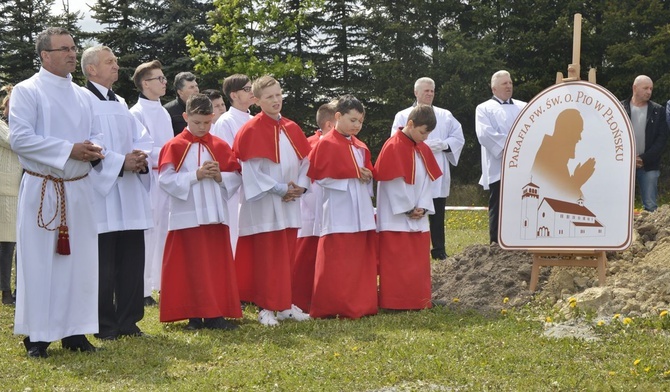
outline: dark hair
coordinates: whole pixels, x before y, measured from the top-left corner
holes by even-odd
[[[135,70],[132,79],[136,87],[142,92],[142,81],[144,80],[148,73],[155,69],[162,70],[162,65],[159,60],[155,60],[147,62],[140,64]]]
[[[322,131],[330,131],[322,128],[327,121],[333,121],[335,116],[336,109],[335,108],[335,102],[330,102],[320,106],[317,111],[316,116],[316,120],[317,124]]]
[[[38,57],[41,61],[41,51],[51,49],[51,36],[56,35],[71,35],[69,31],[61,27],[48,27],[37,36],[35,46]]]
[[[193,73],[189,72],[179,72],[175,77],[174,82],[174,86],[175,90],[181,90],[184,86],[186,81],[187,81],[191,82],[196,80],[196,76]]]
[[[222,88],[224,93],[230,102],[232,103],[233,101],[230,95],[232,93],[243,89],[244,87],[250,80],[248,76],[241,74],[235,74],[230,76],[229,76],[224,79]]]
[[[205,94],[197,93],[189,97],[186,103],[186,111],[187,115],[192,115],[197,114],[204,115],[208,115],[213,113],[213,106],[211,101]]]
[[[352,95],[348,94],[338,98],[336,108],[336,112],[343,114],[345,114],[352,110],[356,110],[360,113],[365,114],[365,109],[362,103],[355,97]]]
[[[422,104],[418,104],[413,108],[408,117],[408,121],[412,121],[414,126],[419,127],[425,125],[428,131],[432,131],[436,127],[437,121],[435,113],[433,107],[429,105]]]
[[[216,99],[223,98],[223,97],[222,93],[218,90],[214,89],[207,89],[200,92],[205,95],[212,101]]]

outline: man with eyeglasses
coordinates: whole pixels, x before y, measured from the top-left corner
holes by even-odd
[[[231,146],[239,129],[248,121],[252,118],[249,112],[249,107],[257,101],[252,91],[250,79],[246,75],[238,74],[234,74],[224,79],[223,84],[223,91],[231,104],[229,110],[220,117],[213,126],[210,133],[221,138]],[[231,244],[233,252],[235,255],[237,241],[239,232],[238,227],[239,205],[239,190],[228,201],[228,206],[230,221],[229,227]]]
[[[94,120],[102,129],[106,151],[106,159],[90,173],[95,192],[94,205],[97,217],[99,276],[98,314],[99,320],[99,332],[94,336],[104,340],[113,340],[125,336],[143,336],[137,324],[144,316],[143,292],[145,255],[144,230],[153,227],[153,219],[148,191],[150,184],[147,157],[153,146],[151,138],[146,130],[129,111],[124,99],[113,92],[112,85],[118,78],[119,68],[116,57],[109,47],[99,45],[88,48],[83,53],[81,62],[82,70],[88,81],[83,89],[87,91],[93,107]]]
[[[41,63],[39,73],[15,86],[9,115],[11,147],[18,155],[25,172],[21,184],[17,222],[17,294],[14,333],[28,336],[23,340],[29,357],[48,357],[47,348],[51,342],[61,339],[63,348],[75,351],[97,351],[84,335],[98,333],[98,251],[97,230],[93,203],[94,193],[91,179],[88,175],[94,163],[103,160],[102,135],[94,124],[92,106],[84,91],[73,83],[71,73],[75,71],[77,63],[77,48],[70,33],[63,28],[51,27],[39,34],[36,40],[36,51]]]
[[[190,72],[180,72],[175,76],[174,85],[177,95],[176,99],[164,105],[171,117],[173,131],[174,137],[183,131],[187,124],[183,117],[183,114],[186,109],[186,102],[191,95],[199,92],[199,90],[195,75]]]
[[[163,75],[162,66],[158,59],[137,66],[132,78],[136,87],[140,92],[138,101],[129,111],[144,125],[154,141],[153,148],[149,155],[149,163],[151,180],[150,197],[152,205],[154,227],[145,231],[145,237],[144,306],[152,306],[157,304],[152,295],[153,290],[160,291],[162,262],[164,247],[168,229],[168,210],[169,194],[158,185],[158,158],[163,145],[174,137],[169,112],[161,105],[160,98],[166,94],[167,79]]]

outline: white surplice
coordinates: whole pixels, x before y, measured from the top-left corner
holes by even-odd
[[[243,236],[281,230],[288,228],[299,228],[301,224],[300,205],[299,201],[283,202],[280,196],[269,191],[278,184],[286,184],[291,181],[304,188],[309,188],[310,181],[306,174],[310,164],[307,158],[299,159],[291,143],[282,129],[279,137],[280,163],[275,163],[268,159],[262,158],[254,158],[241,162],[243,185],[240,196],[241,202],[239,221],[239,235]]]
[[[320,236],[336,233],[353,233],[374,230],[376,226],[372,201],[373,192],[372,181],[366,184],[357,179],[340,179],[326,178],[315,182],[322,187],[322,218]],[[359,167],[364,167],[364,150],[352,146],[353,154]]]
[[[51,342],[72,335],[98,333],[98,248],[97,231],[93,203],[94,193],[90,176],[79,180],[64,182],[71,255],[60,255],[56,253],[57,232],[37,227],[43,179],[26,173],[21,182],[17,223],[17,296],[14,333],[28,335],[31,341]],[[94,127],[91,103],[86,92],[73,84],[70,75],[66,78],[55,75],[42,68],[39,73],[17,85],[12,92],[10,115],[10,143],[25,170],[70,180],[85,175],[91,170],[91,163],[69,158],[74,144],[88,140],[102,146],[102,136]],[[43,216],[46,222],[56,214],[56,219],[49,227],[58,226],[59,218],[57,196],[53,181],[47,181],[43,201]]]
[[[169,203],[169,195],[159,186],[158,165],[158,160],[161,148],[174,137],[170,115],[165,108],[161,105],[160,100],[153,101],[140,97],[137,103],[129,110],[146,129],[153,140],[153,148],[149,156],[149,161],[151,180],[150,197],[154,227],[145,231],[145,261],[144,284],[144,297],[150,296],[153,290],[160,291],[161,274],[163,254],[168,229]]]
[[[151,152],[153,145],[152,139],[146,130],[130,112],[123,98],[117,96],[118,101],[102,101],[86,88],[81,88],[87,94],[93,108],[95,126],[102,130],[105,149],[105,159],[89,173],[96,193],[94,200],[94,205],[98,227],[98,233],[132,230],[142,230],[153,227],[153,220],[149,198],[150,175],[124,171],[122,176],[119,176],[124,164],[126,154],[130,153],[134,150],[141,150],[147,153]]]
[[[508,134],[516,118],[522,109],[525,107],[526,103],[522,101],[514,99],[512,104],[502,104],[495,99],[490,99],[476,106],[475,121],[475,129],[478,140],[481,145],[481,159],[482,175],[479,182],[485,190],[490,188],[488,185],[500,180],[501,173],[502,157]]]
[[[232,147],[235,137],[242,126],[253,117],[248,112],[242,111],[231,106],[226,113],[222,114],[210,131],[211,134],[224,140]],[[229,227],[231,245],[233,254],[235,254],[238,236],[239,236],[239,226],[240,192],[238,191],[232,195],[228,201],[228,206],[230,222]]]
[[[378,231],[416,232],[429,232],[428,214],[434,214],[434,207],[431,193],[432,182],[420,155],[415,152],[415,184],[407,184],[402,176],[389,181],[379,181],[377,195],[377,225]],[[426,215],[420,219],[411,219],[404,213],[415,208],[428,209]]]
[[[176,172],[173,163],[164,164],[159,176],[160,185],[170,196],[169,231],[177,230],[212,224],[229,224],[227,203],[231,195],[237,193],[242,181],[239,172],[221,172],[222,180],[219,184],[212,179],[207,178],[197,181],[196,172],[205,161],[214,161],[207,148],[198,143],[193,143],[186,154],[179,172]]]
[[[450,165],[457,166],[463,146],[465,142],[461,124],[455,118],[449,110],[433,106],[437,121],[436,127],[429,135],[427,139],[423,142],[430,147],[443,174],[432,183],[432,198],[443,198],[449,196],[450,186]],[[391,131],[391,136],[400,128],[406,125],[409,115],[414,108],[413,106],[396,113]],[[449,153],[444,150],[450,149]]]

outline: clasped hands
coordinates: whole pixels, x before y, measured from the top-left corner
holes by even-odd
[[[204,178],[209,178],[214,179],[218,184],[222,181],[221,171],[219,165],[217,161],[205,161],[200,168],[197,169],[196,174],[197,179],[200,180]]]
[[[137,173],[146,171],[148,167],[148,160],[147,162],[148,155],[144,152],[140,150],[134,150],[130,153],[126,154],[123,169],[124,167],[124,171],[131,171]]]
[[[359,170],[360,170],[360,174],[359,181],[363,183],[368,183],[373,179],[373,175],[372,171],[364,167],[360,167]]]
[[[90,140],[86,140],[81,143],[74,143],[73,147],[70,154],[70,158],[81,161],[86,162],[94,161],[100,159],[104,159],[104,155],[102,153],[102,147],[93,144]]]
[[[299,186],[292,181],[291,181],[286,185],[288,185],[288,189],[287,193],[283,196],[282,195],[282,200],[283,202],[287,202],[294,201],[298,199],[302,196],[306,189],[302,187]]]
[[[427,210],[423,208],[419,208],[417,207],[405,213],[410,219],[420,219],[426,215],[427,211]]]

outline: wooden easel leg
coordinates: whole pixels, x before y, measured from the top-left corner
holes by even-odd
[[[603,252],[599,252],[598,259],[598,267],[597,265],[598,272],[598,276],[599,284],[602,288],[605,284],[606,276],[606,255],[604,251]]]

